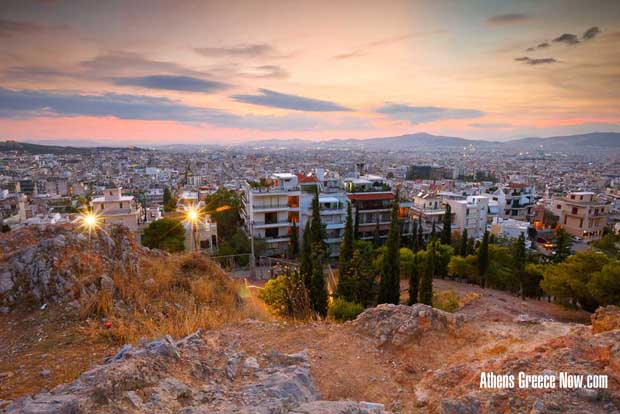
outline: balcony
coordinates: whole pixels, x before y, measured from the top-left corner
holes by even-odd
[[[288,221],[279,221],[275,222],[263,221],[256,221],[252,224],[255,229],[264,228],[268,228],[287,227],[291,225],[292,224]]]
[[[290,208],[287,202],[277,202],[275,203],[257,203],[252,206],[254,212],[277,211],[285,211],[289,209]]]

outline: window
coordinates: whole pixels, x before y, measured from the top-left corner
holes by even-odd
[[[571,213],[572,214],[576,214],[578,213],[578,209],[577,207],[573,207]]]
[[[123,203],[121,202],[119,203],[120,209],[123,209]]]
[[[104,203],[101,203],[101,210],[105,209],[104,208]]]

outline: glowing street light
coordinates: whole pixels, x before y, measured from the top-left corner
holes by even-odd
[[[193,205],[188,207],[185,214],[186,220],[190,224],[191,228],[191,237],[194,248],[197,252],[199,249],[198,247],[199,243],[198,224],[201,218],[201,210]]]
[[[79,227],[88,232],[89,251],[91,249],[91,236],[92,232],[97,230],[100,226],[100,217],[95,213],[89,210],[85,210],[80,214],[79,221]]]

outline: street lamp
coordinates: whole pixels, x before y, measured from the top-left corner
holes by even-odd
[[[198,231],[198,224],[200,220],[201,216],[200,210],[195,206],[190,206],[186,212],[186,220],[190,223],[191,229],[191,234],[192,242],[196,251],[198,251],[199,236]]]
[[[87,210],[82,212],[79,218],[80,228],[88,232],[89,250],[91,250],[91,236],[92,232],[97,230],[100,225],[100,217],[95,213],[91,211]]]

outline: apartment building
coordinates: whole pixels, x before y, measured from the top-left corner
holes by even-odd
[[[438,193],[425,191],[421,191],[413,197],[413,203],[411,210],[412,217],[417,220],[420,219],[424,229],[428,231],[432,228],[433,223],[440,225],[446,212],[444,204],[442,199]]]
[[[554,197],[552,206],[555,214],[559,217],[559,224],[570,234],[588,241],[596,240],[601,238],[606,225],[609,212],[609,203],[597,198],[594,192],[570,192],[563,197]]]
[[[352,208],[354,213],[359,219],[358,227],[360,232],[359,237],[363,240],[372,240],[378,226],[380,239],[385,240],[388,234],[391,222],[391,210],[395,197],[390,185],[383,177],[374,175],[357,175],[354,177],[344,179],[344,185],[348,200],[352,203]]]
[[[122,187],[105,189],[103,196],[95,198],[90,202],[93,210],[100,218],[102,225],[108,225],[117,224],[126,226],[132,231],[138,231],[140,218],[140,210],[138,209],[133,196],[122,196]]]
[[[453,216],[452,225],[452,229],[462,233],[466,228],[469,237],[478,238],[482,237],[487,227],[488,219],[488,212],[489,198],[485,196],[470,196],[465,199],[449,199],[445,201],[450,204]]]
[[[534,215],[535,197],[535,189],[525,184],[517,183],[509,183],[506,187],[500,188],[493,194],[498,197],[499,204],[501,209],[500,214],[500,218],[507,218],[524,221],[531,221]]]

